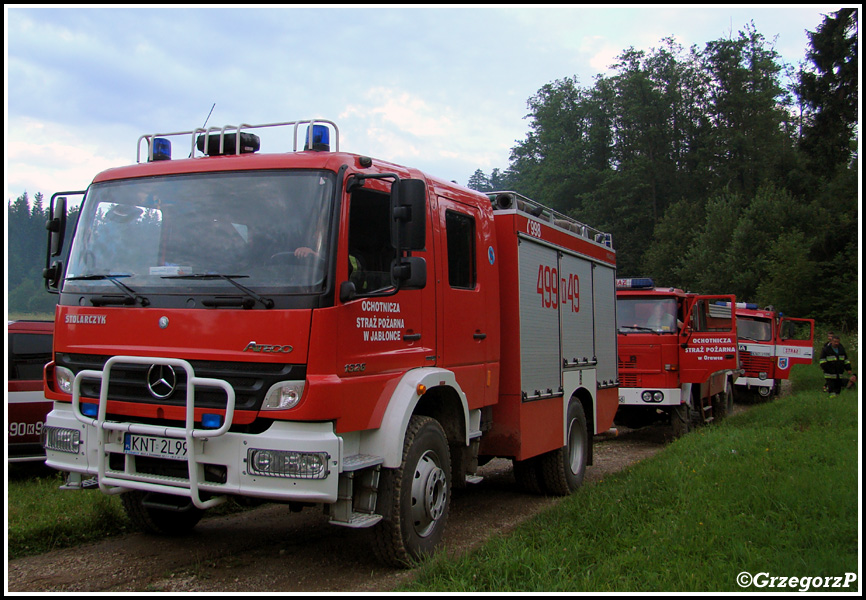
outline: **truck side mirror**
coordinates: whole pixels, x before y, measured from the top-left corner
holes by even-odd
[[[65,234],[67,201],[66,197],[58,197],[55,204],[52,200],[51,219],[46,222],[46,228],[49,232],[49,250],[50,256],[55,257],[61,253]]]
[[[391,213],[392,217],[391,230],[391,242],[393,247],[399,251],[417,251],[424,250],[426,246],[426,186],[423,180],[417,179],[404,179],[396,182],[392,185],[391,196]]]
[[[427,277],[426,260],[421,257],[403,257],[395,260],[392,264],[392,279],[394,280],[396,287],[402,290],[412,290],[423,289],[426,285]]]

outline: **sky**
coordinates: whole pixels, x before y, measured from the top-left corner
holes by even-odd
[[[319,118],[335,121],[340,128],[340,149],[410,166],[465,185],[476,170],[507,169],[510,151],[529,131],[527,100],[547,83],[575,75],[586,88],[627,48],[649,51],[671,36],[684,48],[736,35],[751,22],[781,56],[781,62],[795,66],[804,60],[810,32],[842,5],[639,5],[545,5],[468,6],[452,5],[357,7],[343,6],[206,8],[192,7],[64,7],[5,6],[5,189],[7,201],[41,192],[47,200],[54,192],[84,190],[100,170],[135,163],[138,138],[144,134],[192,130],[203,125],[213,107],[207,126],[269,123]],[[262,152],[291,150],[291,138],[262,136]]]

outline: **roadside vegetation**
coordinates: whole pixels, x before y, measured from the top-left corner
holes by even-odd
[[[682,592],[793,591],[857,591],[859,580],[845,588],[831,586],[845,582],[846,573],[858,573],[858,418],[859,392],[850,390],[831,400],[821,390],[823,378],[816,365],[795,366],[792,393],[679,439],[657,455],[582,490],[508,535],[494,538],[475,552],[457,558],[441,555],[422,567],[407,591],[460,592],[648,592],[665,590]],[[821,582],[797,580],[795,587],[770,588],[768,577],[751,578],[763,573],[779,577],[822,578]],[[856,338],[843,341],[856,362]],[[738,576],[749,573],[751,585],[740,586]]]
[[[832,400],[821,392],[822,376],[816,364],[794,367],[792,393],[681,438],[652,458],[585,488],[507,535],[497,536],[474,552],[456,558],[443,553],[422,566],[407,591],[519,592],[593,591],[794,591],[737,585],[737,576],[742,572],[783,577],[841,577],[858,571],[858,391],[849,391]],[[106,496],[97,491],[61,492],[62,476],[44,470],[36,477],[19,465],[7,474],[8,557],[12,559],[98,540],[132,530],[116,496]],[[856,337],[842,339],[855,365],[858,350]]]

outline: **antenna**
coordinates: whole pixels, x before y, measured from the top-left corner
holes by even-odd
[[[204,123],[202,129],[206,128],[206,125],[215,107],[215,103],[214,103],[211,108],[209,113]]]
[[[215,103],[214,102],[208,114],[202,127],[202,129],[206,129],[206,125],[215,107]],[[193,152],[191,150],[189,157],[187,158],[192,158]]]

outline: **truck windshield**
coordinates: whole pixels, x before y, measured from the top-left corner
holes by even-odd
[[[98,183],[91,186],[83,205],[71,249],[63,292],[118,293],[119,283],[131,294],[198,294],[237,293],[237,282],[260,293],[275,294],[315,293],[322,290],[325,279],[335,180],[334,173],[313,171],[254,171],[246,172],[189,174]]]
[[[772,326],[770,320],[766,319],[760,319],[741,316],[737,316],[737,332],[739,338],[762,342],[769,341],[772,339]]]
[[[675,298],[644,298],[622,297],[616,300],[618,330],[622,333],[649,332],[660,333],[677,333],[677,303]]]

